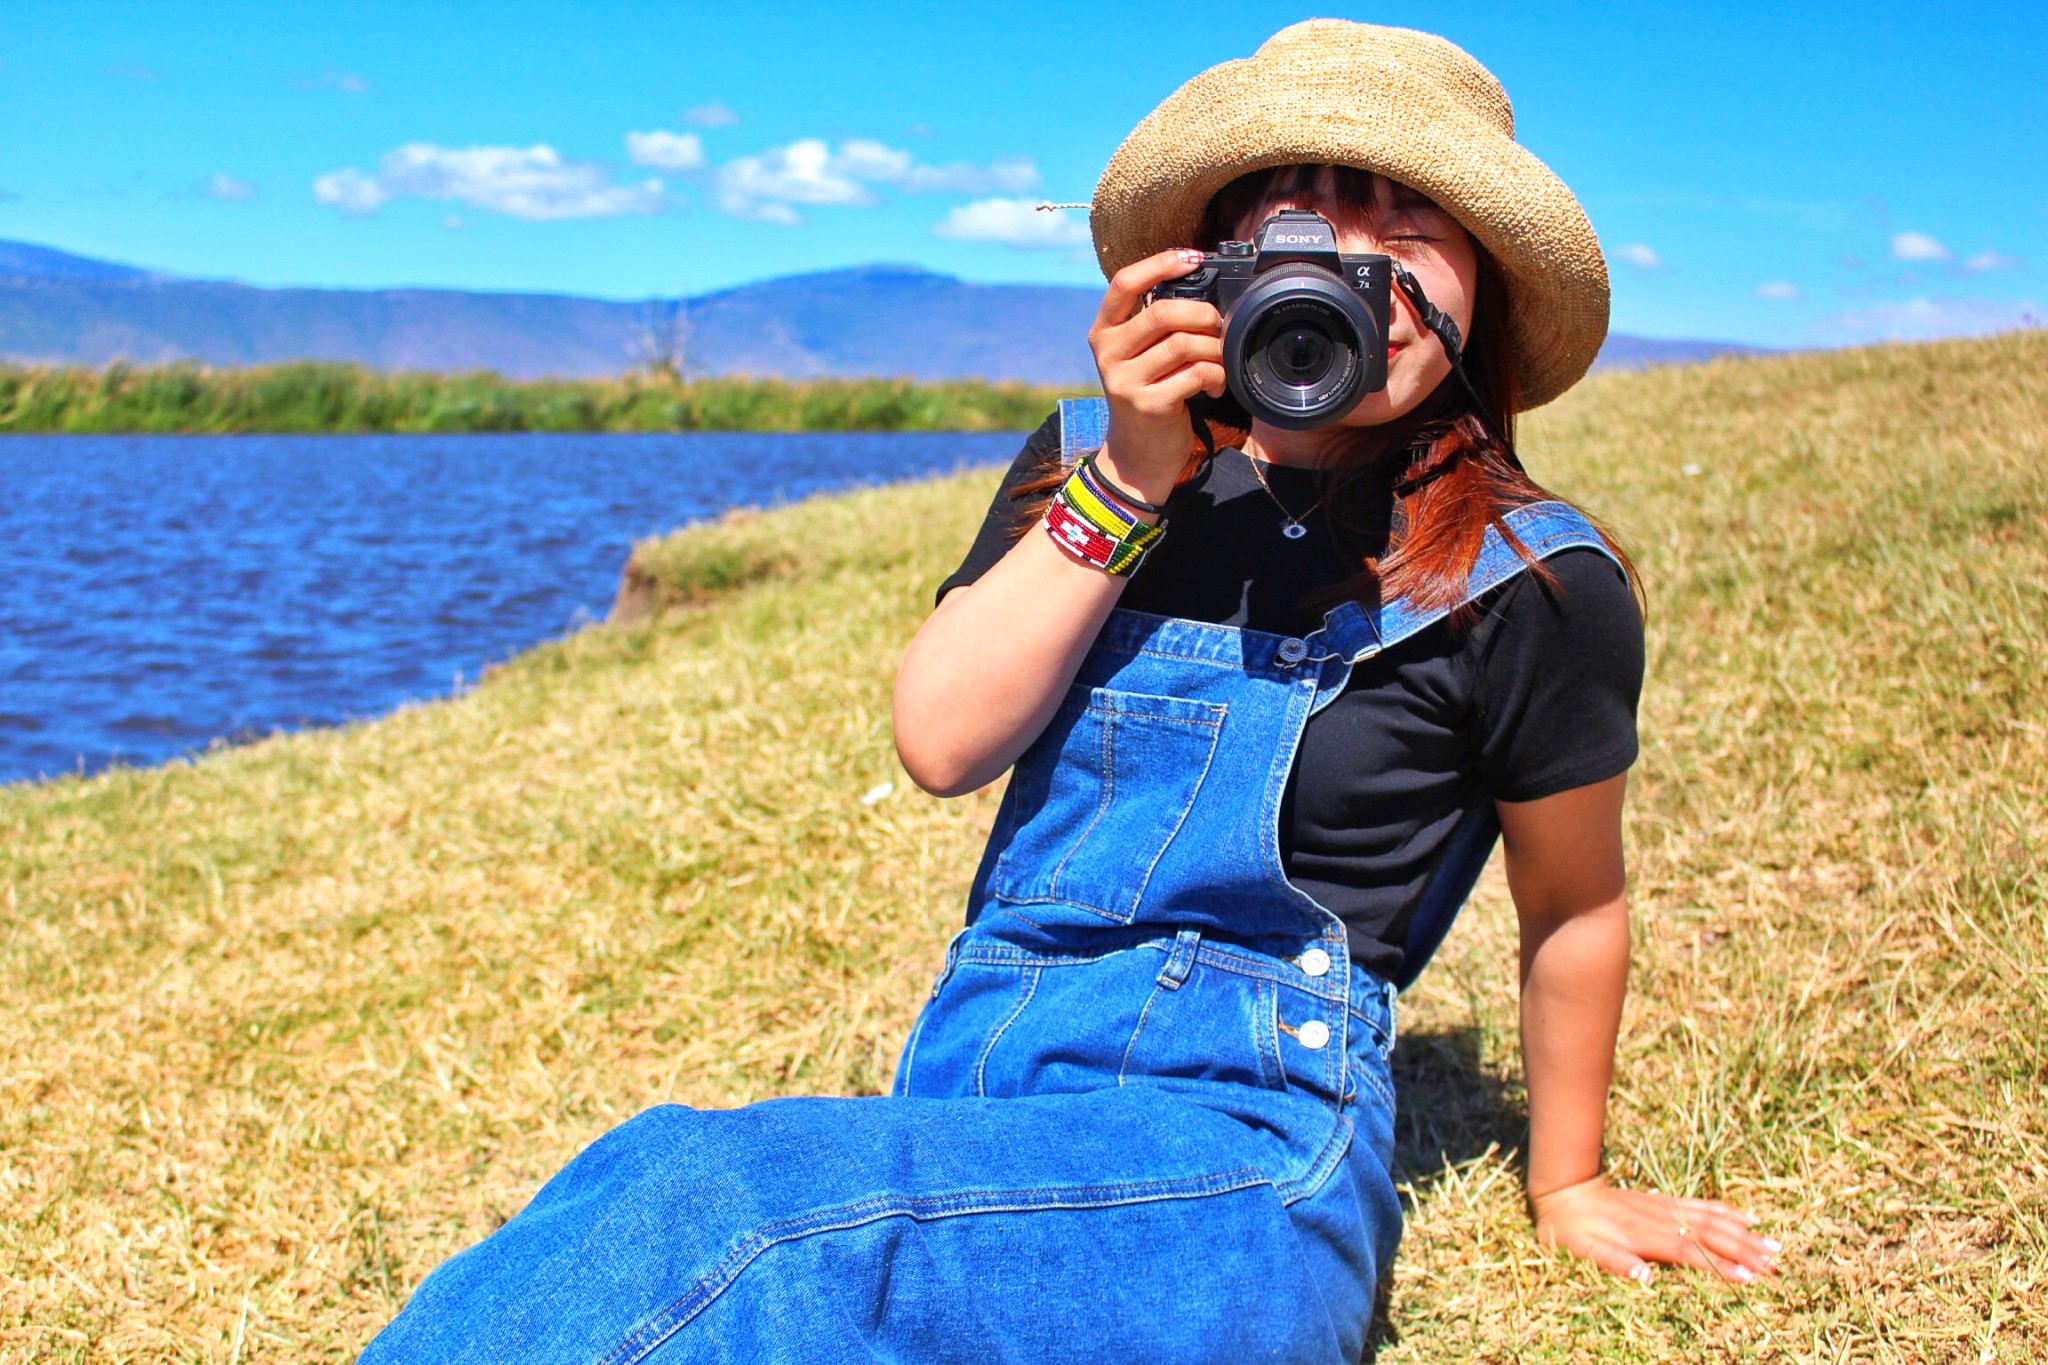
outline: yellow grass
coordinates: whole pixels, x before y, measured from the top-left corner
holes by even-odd
[[[473,692],[368,723],[212,752],[201,762],[0,789],[0,1360],[347,1360],[435,1262],[504,1219],[583,1142],[654,1101],[732,1104],[780,1093],[882,1090],[959,908],[996,793],[943,803],[915,793],[894,766],[885,703],[896,656],[978,521],[994,472],[804,504],[644,552],[691,605],[640,625],[589,628],[491,671]],[[2048,893],[2040,866],[2048,822],[2048,334],[1599,376],[1530,424],[1526,455],[1539,476],[1613,521],[1636,549],[1651,590],[1651,663],[1629,825],[1639,940],[1610,1147],[1620,1175],[1752,1205],[1790,1249],[1782,1279],[1738,1294],[1678,1273],[1644,1292],[1539,1250],[1519,1206],[1511,910],[1490,878],[1438,963],[1403,1003],[1401,1165],[1414,1216],[1392,1286],[1380,1360],[2033,1360],[2048,1356]]]

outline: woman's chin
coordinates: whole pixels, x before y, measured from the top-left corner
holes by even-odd
[[[1381,426],[1407,416],[1418,409],[1449,373],[1447,365],[1440,374],[1405,374],[1396,366],[1384,388],[1367,394],[1341,421],[1341,425],[1360,428]]]
[[[1390,395],[1386,389],[1366,395],[1339,423],[1348,427],[1367,428],[1381,426],[1405,416],[1419,404],[1421,395],[1404,394]]]

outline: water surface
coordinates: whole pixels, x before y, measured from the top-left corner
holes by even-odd
[[[484,666],[604,615],[631,542],[734,506],[769,505],[829,489],[918,477],[1014,456],[1019,433],[693,433],[680,435],[554,434],[416,436],[0,437],[0,782],[158,761],[226,739],[366,717],[473,682]]]

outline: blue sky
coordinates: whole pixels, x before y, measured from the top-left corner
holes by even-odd
[[[329,286],[429,285],[643,297],[870,261],[913,262],[975,280],[1099,284],[1080,215],[1033,214],[1029,203],[1086,199],[1116,143],[1155,103],[1203,66],[1247,53],[1279,26],[1320,13],[1428,28],[1462,44],[1501,78],[1517,108],[1519,138],[1576,189],[1613,260],[1616,330],[1794,346],[1977,331],[2048,317],[2048,6],[2035,3],[1596,6],[1456,3],[1337,6],[1254,3],[954,5],[688,4],[131,4],[0,0],[0,235],[181,274]]]

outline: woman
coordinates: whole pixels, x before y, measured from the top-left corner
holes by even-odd
[[[1402,1218],[1391,1178],[1393,995],[1426,961],[1498,830],[1522,930],[1523,1023],[1531,1118],[1527,1192],[1543,1239],[1638,1278],[1656,1261],[1708,1266],[1736,1280],[1772,1269],[1772,1251],[1728,1205],[1615,1189],[1600,1175],[1601,1125],[1628,959],[1619,822],[1641,664],[1640,623],[1618,550],[1523,474],[1508,442],[1513,412],[1550,399],[1584,373],[1605,331],[1607,281],[1595,238],[1568,190],[1513,142],[1508,104],[1488,73],[1446,41],[1406,31],[1318,19],[1190,81],[1130,134],[1097,187],[1092,225],[1110,284],[1090,336],[1106,395],[1106,440],[1072,407],[1028,441],[973,549],[906,653],[894,699],[899,753],[913,779],[942,796],[972,790],[1015,768],[958,933],[885,1098],[782,1098],[722,1112],[659,1107],[594,1142],[499,1233],[436,1270],[365,1360],[1357,1360]],[[1335,424],[1303,432],[1251,421],[1225,397],[1221,320],[1208,302],[1143,298],[1284,207],[1323,212],[1347,252],[1386,252],[1407,271],[1389,326],[1388,382]]]

